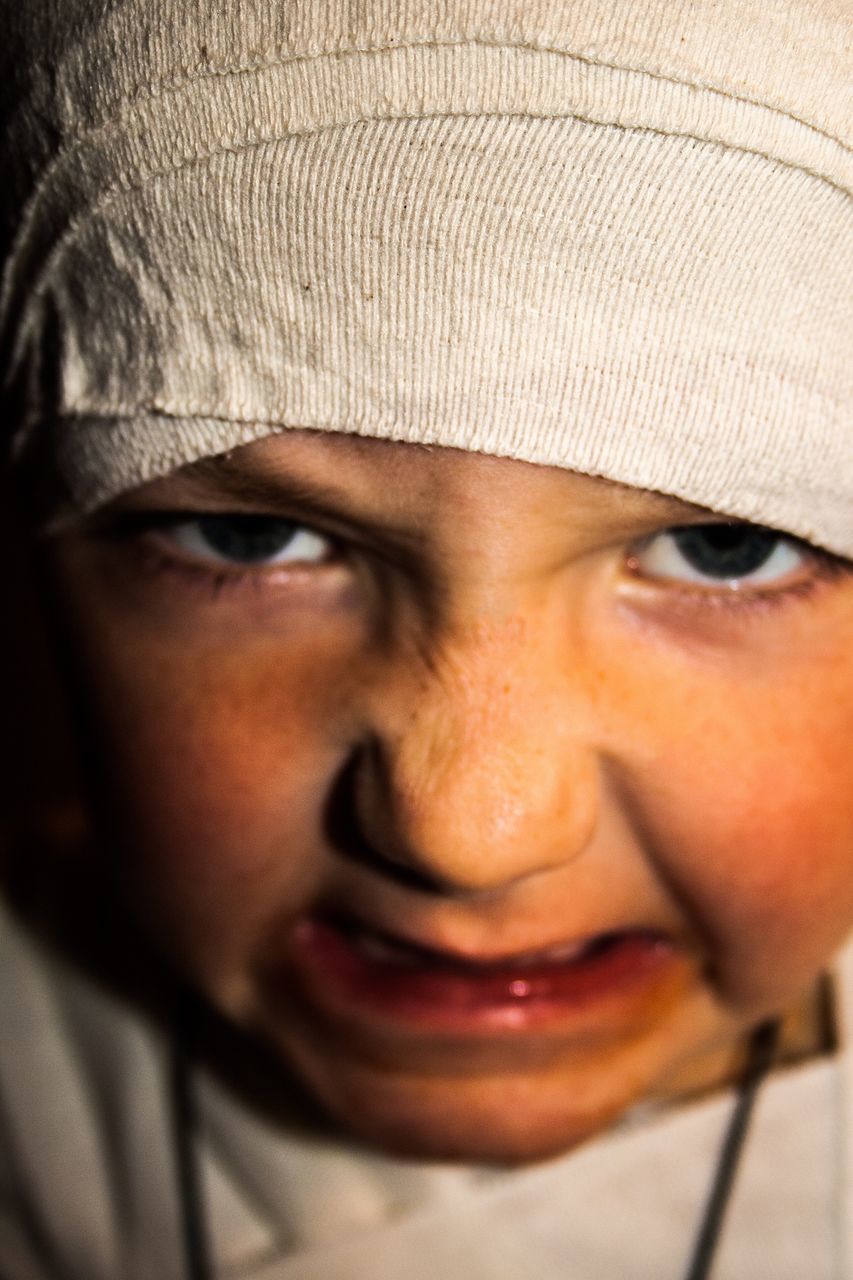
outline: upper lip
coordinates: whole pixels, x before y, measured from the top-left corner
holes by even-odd
[[[426,961],[474,968],[527,967],[571,962],[594,946],[601,945],[621,935],[643,935],[655,940],[670,940],[664,931],[642,925],[606,928],[599,931],[519,947],[510,951],[482,950],[448,944],[446,940],[400,933],[349,914],[327,913],[318,918],[351,934],[359,934],[390,946],[403,948],[420,955]]]

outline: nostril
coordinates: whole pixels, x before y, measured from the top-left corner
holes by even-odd
[[[446,892],[438,876],[434,877],[418,867],[416,859],[406,856],[398,834],[393,828],[393,809],[389,796],[376,793],[387,791],[381,781],[381,776],[366,758],[379,749],[366,746],[353,752],[339,772],[330,789],[324,812],[324,832],[333,850],[342,857],[365,866],[400,885],[426,893],[437,894]]]
[[[493,684],[477,685],[477,707],[470,688],[460,705],[450,696],[456,687],[443,688],[402,725],[390,723],[388,707],[373,707],[373,725],[364,727],[328,792],[325,823],[330,843],[338,853],[408,887],[445,897],[500,894],[516,883],[563,868],[587,847],[596,825],[600,784],[595,756],[585,741],[563,727],[554,740],[552,715],[538,714],[535,706],[523,721],[518,707],[487,716],[479,705]]]

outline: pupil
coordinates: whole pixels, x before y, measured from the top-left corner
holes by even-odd
[[[705,575],[721,579],[733,579],[745,576],[758,570],[769,560],[779,543],[779,535],[773,531],[752,526],[717,524],[692,527],[676,531],[674,537],[679,551],[692,568]]]
[[[293,536],[294,526],[288,521],[272,517],[234,515],[204,517],[199,520],[199,530],[209,546],[224,558],[241,562],[256,562],[268,560],[282,551]]]

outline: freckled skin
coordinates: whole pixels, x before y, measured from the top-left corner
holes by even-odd
[[[853,578],[842,574],[774,607],[738,611],[701,604],[663,583],[633,583],[624,572],[626,547],[649,533],[696,517],[696,510],[673,502],[662,515],[617,486],[554,469],[442,450],[296,433],[249,446],[234,458],[268,477],[285,473],[334,482],[363,515],[398,523],[416,548],[399,556],[376,544],[322,570],[267,576],[216,593],[79,532],[56,541],[57,579],[117,811],[126,892],[146,927],[208,999],[236,1023],[260,1032],[344,1128],[384,1147],[416,1154],[516,1161],[543,1157],[589,1137],[711,1048],[736,1044],[748,1028],[801,993],[847,936],[853,917]],[[520,951],[623,927],[659,928],[683,946],[684,962],[626,1025],[604,1036],[531,1036],[498,1049],[352,1036],[296,1007],[286,1017],[265,1002],[258,974],[292,922],[328,897],[426,932],[435,945]],[[328,797],[347,768],[362,835],[383,856],[373,863],[344,856],[326,828]],[[218,507],[173,476],[132,499],[154,508]],[[424,894],[385,873],[400,863],[435,886]]]

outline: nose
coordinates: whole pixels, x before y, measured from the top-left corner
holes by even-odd
[[[485,628],[479,628],[443,652],[440,659],[394,685],[382,682],[374,693],[369,732],[352,764],[352,801],[360,832],[373,856],[404,869],[417,881],[444,892],[471,893],[497,890],[571,861],[585,848],[594,830],[598,805],[598,774],[595,752],[582,733],[567,683],[538,652],[518,640],[517,632],[506,636]]]

